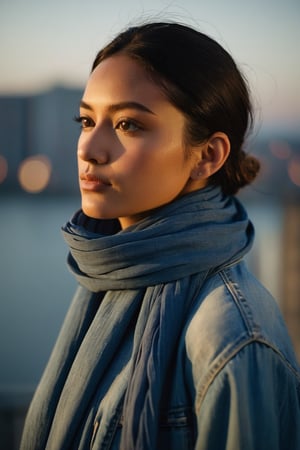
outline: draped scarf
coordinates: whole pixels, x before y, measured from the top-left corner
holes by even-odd
[[[120,387],[116,408],[122,409],[125,419],[122,431],[120,449],[153,450],[156,446],[160,403],[169,367],[176,354],[176,348],[189,311],[198,295],[206,278],[223,267],[241,259],[250,250],[255,232],[242,205],[235,197],[224,196],[218,187],[208,187],[181,197],[170,203],[155,210],[152,214],[122,231],[117,220],[97,220],[89,218],[80,211],[62,228],[63,235],[69,247],[68,265],[81,287],[70,309],[54,350],[34,398],[27,419],[21,448],[27,450],[72,448],[73,432],[80,426],[81,416],[85,413],[108,366],[126,334],[133,328],[133,343],[123,383]]]

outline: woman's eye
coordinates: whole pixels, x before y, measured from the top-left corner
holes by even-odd
[[[88,128],[93,126],[94,124],[94,122],[89,117],[83,116],[78,116],[73,119],[77,122],[80,123],[82,129]]]
[[[115,128],[115,129],[120,130],[126,133],[127,132],[134,132],[140,130],[141,130],[141,126],[138,125],[135,121],[129,120],[122,120],[118,122]]]

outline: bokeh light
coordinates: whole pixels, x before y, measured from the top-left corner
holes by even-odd
[[[0,184],[3,183],[7,176],[8,172],[8,165],[7,161],[4,156],[0,155]]]
[[[295,156],[289,161],[288,168],[288,173],[291,180],[294,184],[300,187],[300,156]]]
[[[44,155],[34,155],[36,156],[29,157],[23,160],[19,168],[18,176],[19,182],[22,188],[26,191],[32,193],[38,193],[44,190],[47,186],[49,182],[51,174],[51,163],[49,159]]]
[[[274,156],[279,159],[285,160],[289,158],[291,156],[292,152],[292,151],[288,143],[284,141],[276,140],[271,140],[269,144],[269,148],[273,156]]]

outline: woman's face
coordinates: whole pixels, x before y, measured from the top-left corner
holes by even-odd
[[[89,78],[81,103],[79,119],[82,129],[78,144],[78,156],[79,176],[83,210],[88,216],[96,218],[119,218],[123,229],[149,214],[151,210],[168,203],[179,196],[202,186],[203,182],[196,182],[189,177],[195,164],[195,157],[186,158],[183,144],[184,116],[167,99],[157,85],[148,78],[144,70],[137,62],[121,53],[105,60],[98,65]]]

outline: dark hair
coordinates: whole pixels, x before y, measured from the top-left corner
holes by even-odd
[[[210,184],[220,185],[224,193],[231,195],[236,193],[242,187],[252,182],[259,169],[259,163],[257,159],[245,153],[242,149],[246,134],[252,126],[253,122],[252,110],[248,88],[246,82],[229,53],[210,37],[187,26],[176,23],[166,23],[158,22],[145,24],[127,29],[116,37],[98,53],[92,67],[92,71],[98,66],[100,62],[116,53],[122,53],[132,58],[141,64],[149,75],[161,88],[171,103],[183,113],[186,118],[185,144],[196,145],[206,141],[212,134],[218,131],[224,132],[229,138],[231,145],[230,155],[221,169],[210,177]]]

